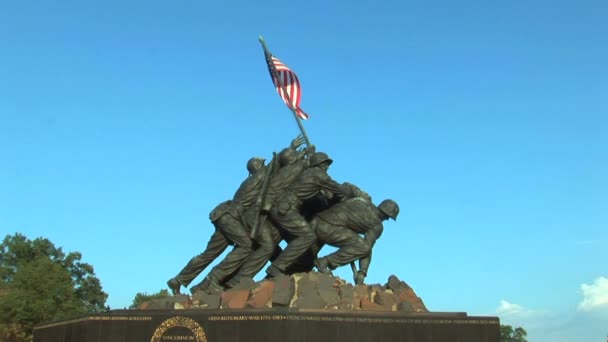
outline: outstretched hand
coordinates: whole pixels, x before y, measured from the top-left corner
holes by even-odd
[[[290,148],[296,149],[305,143],[305,140],[303,136],[302,135],[298,135],[297,137],[293,139],[290,146],[292,147]]]

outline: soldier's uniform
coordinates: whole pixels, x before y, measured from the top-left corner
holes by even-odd
[[[272,222],[263,217],[256,237],[256,241],[259,245],[251,254],[244,263],[236,276],[228,282],[233,286],[242,278],[253,278],[273,256],[278,254],[282,249],[278,246],[282,238],[279,232]],[[286,149],[281,152],[280,157],[282,166],[275,172],[274,171],[267,186],[267,190],[265,195],[263,211],[266,216],[277,199],[288,187],[308,166],[308,162],[303,155],[292,149]],[[286,161],[288,154],[295,158],[290,161]],[[252,206],[253,214],[257,214]]]
[[[295,238],[288,243],[286,249],[273,261],[267,272],[271,277],[276,270],[283,273],[303,254],[316,242],[316,236],[309,224],[301,213],[302,205],[308,200],[312,199],[323,191],[328,194],[339,197],[343,196],[343,187],[333,180],[319,164],[326,163],[331,165],[331,160],[323,153],[317,153],[310,159],[310,167],[301,173],[281,195],[270,210],[270,217],[276,225]]]
[[[187,286],[195,278],[230,245],[235,246],[221,262],[216,265],[207,275],[206,280],[218,284],[240,267],[251,253],[253,249],[253,242],[249,235],[249,230],[246,228],[240,208],[231,201],[228,201],[221,204],[210,213],[210,218],[215,227],[215,231],[211,237],[204,252],[192,258],[180,273],[175,277],[182,285]]]
[[[250,237],[244,214],[245,210],[254,203],[261,189],[267,166],[262,166],[243,181],[232,200],[223,202],[211,211],[209,217],[216,230],[210,239],[204,252],[192,258],[176,277],[168,281],[169,286],[174,292],[178,292],[180,285],[187,286],[216,258],[230,245],[234,245],[233,250],[218,264],[211,270],[201,285],[210,285],[219,287],[219,283],[237,270],[252,252],[253,248],[253,242]]]
[[[362,284],[366,276],[371,260],[373,247],[377,239],[381,236],[383,227],[381,222],[391,217],[395,221],[399,213],[399,207],[396,202],[390,199],[386,199],[377,206],[373,206],[369,196],[351,198],[336,205],[325,211],[320,213],[311,221],[320,241],[339,248],[337,251],[325,257],[314,260],[315,267],[322,273],[330,273],[330,270],[358,259],[360,269],[353,274],[355,285]],[[367,195],[361,191],[356,191],[363,195]],[[364,234],[363,238],[358,234]]]
[[[356,260],[360,260],[360,270],[366,273],[371,259],[371,251],[375,242],[381,235],[383,231],[383,225],[379,209],[367,200],[360,197],[355,197],[336,204],[330,208],[317,214],[311,224],[320,241],[335,247],[339,247],[338,250],[324,257],[327,261],[329,268],[333,269]],[[358,234],[364,234],[364,238]]]

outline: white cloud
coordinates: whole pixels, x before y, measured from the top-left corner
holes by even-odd
[[[578,309],[584,311],[591,311],[602,308],[604,309],[608,308],[608,279],[604,277],[599,277],[590,285],[586,284],[582,284],[581,288],[583,295],[583,300],[579,304]]]
[[[496,311],[498,315],[504,316],[508,316],[517,315],[525,312],[526,311],[521,305],[510,303],[504,299],[500,301],[500,306],[498,307]]]
[[[512,303],[506,300],[501,300],[495,311],[502,324],[507,324],[513,327],[522,327],[528,332],[528,341],[547,342],[557,342],[605,340],[605,331],[608,308],[608,302],[600,303],[601,294],[608,295],[608,279],[600,277],[591,285],[583,284],[582,287],[586,302],[595,304],[585,304],[585,307],[597,308],[592,311],[581,311],[558,312],[541,309],[531,309],[519,304]]]
[[[510,325],[514,327],[523,327],[528,333],[528,337],[530,341],[550,341],[542,339],[543,333],[547,328],[546,326],[547,322],[552,322],[555,315],[545,310],[533,310],[518,304],[512,303],[503,299],[496,310],[496,313],[500,320],[500,323]]]
[[[552,316],[550,312],[546,310],[535,310],[529,309],[521,305],[517,304],[511,303],[503,299],[500,301],[500,305],[496,310],[496,314],[503,320],[511,322],[519,322],[525,320],[533,320],[545,318]]]

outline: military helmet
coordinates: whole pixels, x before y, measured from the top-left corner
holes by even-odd
[[[398,204],[394,201],[390,199],[386,199],[378,205],[378,209],[387,215],[395,221],[399,213],[399,208]]]
[[[288,148],[285,149],[279,153],[279,161],[281,166],[290,165],[296,162],[298,158],[298,154],[295,150]]]
[[[250,174],[252,174],[254,173],[260,168],[264,165],[265,159],[258,157],[252,157],[247,163],[247,169]]]
[[[330,166],[332,162],[333,164],[333,160],[329,158],[329,157],[326,153],[322,152],[318,152],[311,156],[309,162],[309,163],[311,167],[316,166],[323,163],[323,162],[327,162]]]

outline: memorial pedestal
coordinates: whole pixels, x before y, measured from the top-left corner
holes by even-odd
[[[499,320],[495,317],[471,317],[463,313],[403,313],[355,311],[288,309],[277,309],[217,310],[116,310],[101,314],[88,316],[77,319],[40,325],[34,329],[34,342],[161,342],[182,341],[205,342],[288,341],[293,342],[384,342],[388,341],[415,342],[499,342]]]

